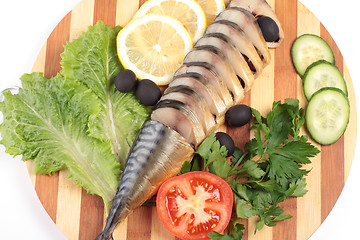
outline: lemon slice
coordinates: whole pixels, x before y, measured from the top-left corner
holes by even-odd
[[[196,1],[192,0],[149,0],[142,5],[135,15],[134,18],[140,17],[150,13],[159,14],[163,14],[175,18],[181,22],[187,30],[192,38],[193,42],[196,42],[203,34],[205,30],[206,26],[206,17],[204,12],[202,8]]]
[[[139,79],[149,79],[160,85],[165,85],[169,83],[175,71],[180,67],[185,56],[191,49],[193,45],[190,35],[181,23],[177,20],[169,16],[154,14],[148,14],[140,18],[134,19],[121,30],[117,37],[117,51],[120,61],[125,68],[130,69],[136,74]]]
[[[225,9],[225,5],[224,0],[195,0],[203,9],[207,19],[207,24],[209,25],[214,22],[216,15],[217,15],[222,11]]]

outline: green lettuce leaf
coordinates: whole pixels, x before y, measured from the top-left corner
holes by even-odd
[[[104,141],[110,141],[112,146],[112,150],[123,164],[138,131],[145,120],[149,115],[152,109],[151,107],[146,107],[140,103],[133,93],[122,93],[116,90],[114,86],[114,80],[116,76],[123,68],[118,59],[116,44],[116,37],[121,27],[112,28],[108,25],[104,26],[103,22],[99,21],[95,26],[90,26],[87,32],[82,33],[79,37],[66,45],[62,54],[61,66],[62,66],[61,74],[66,77],[80,81],[98,96],[101,102],[98,114],[92,116],[89,120],[89,134],[94,137]]]
[[[0,110],[3,114],[3,122],[0,126],[0,130],[2,139],[0,143],[6,147],[6,151],[12,155],[22,155],[23,160],[33,159],[36,173],[52,174],[58,170],[66,167],[70,171],[70,176],[81,187],[91,194],[97,194],[103,198],[106,208],[109,207],[119,182],[120,165],[112,151],[109,142],[99,140],[88,135],[88,122],[90,117],[99,112],[100,104],[96,95],[84,85],[79,82],[58,75],[50,79],[44,78],[41,73],[23,74],[22,85],[18,94],[13,95],[9,92],[4,93],[5,99],[0,105]]]

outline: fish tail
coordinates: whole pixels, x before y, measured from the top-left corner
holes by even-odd
[[[113,240],[113,238],[112,234],[108,234],[104,232],[100,233],[95,239],[96,240]]]

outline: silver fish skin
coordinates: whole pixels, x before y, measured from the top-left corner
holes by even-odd
[[[138,134],[131,148],[125,164],[125,168],[122,174],[120,184],[118,188],[108,215],[103,232],[95,240],[107,240],[112,239],[112,234],[116,226],[122,221],[136,208],[144,203],[148,199],[155,194],[160,186],[165,180],[178,174],[184,162],[192,160],[194,150],[179,133],[159,122],[152,120],[147,120],[143,125]]]

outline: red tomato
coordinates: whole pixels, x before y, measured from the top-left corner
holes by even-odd
[[[158,213],[161,221],[169,232],[178,237],[185,240],[204,239],[208,239],[207,234],[213,231],[221,233],[225,230],[230,220],[233,206],[233,194],[229,185],[221,178],[211,173],[198,171],[199,172],[191,172],[171,178],[162,184],[158,192],[156,201]]]

